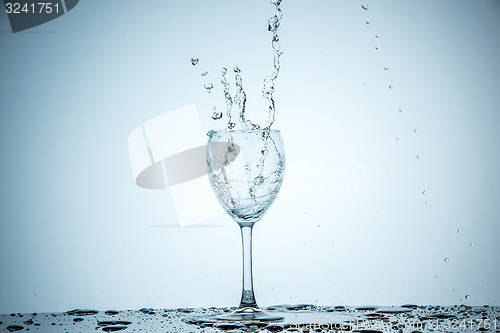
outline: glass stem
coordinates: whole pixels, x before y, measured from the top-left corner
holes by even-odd
[[[242,244],[243,269],[242,282],[242,296],[239,308],[258,308],[255,298],[253,287],[252,268],[252,226],[241,226]]]

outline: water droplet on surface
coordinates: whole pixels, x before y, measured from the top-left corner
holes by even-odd
[[[362,6],[362,9],[367,10],[368,10],[368,5],[366,4],[362,4],[361,8]]]
[[[471,297],[469,295],[465,295],[465,299],[469,299]]]
[[[194,65],[198,64],[199,60],[198,58],[192,58],[191,61],[192,65]]]
[[[475,245],[472,243],[470,243],[469,246],[472,247]]]
[[[203,77],[208,75],[208,72],[206,71],[202,73],[201,76],[203,76]]]
[[[393,88],[393,85],[389,85],[388,88],[391,89]]]
[[[204,87],[207,91],[209,94],[211,91],[212,88],[213,90],[213,85],[210,83],[208,83],[204,85]]]
[[[115,310],[109,310],[104,313],[107,315],[115,315],[119,314],[119,312]]]
[[[86,316],[95,315],[99,313],[100,312],[96,310],[82,309],[74,309],[76,310],[72,310],[65,313],[68,315],[81,316]]]
[[[394,138],[397,140],[395,141],[400,141],[400,138],[398,137]]]
[[[378,38],[381,36],[378,34],[376,34],[375,37]]]
[[[449,258],[445,258],[444,261],[446,263],[450,262],[449,261]]]
[[[403,108],[399,108],[399,112],[403,112],[405,110]]]
[[[427,204],[430,202],[426,201],[423,203]]]
[[[426,190],[423,190],[422,193],[424,195],[427,193]]]
[[[418,133],[418,129],[415,128],[413,131],[414,133]]]
[[[366,20],[365,22],[366,24],[370,24],[370,20]]]
[[[457,229],[457,233],[460,233],[462,231],[459,229]]]
[[[21,330],[25,329],[24,328],[24,327],[16,325],[11,325],[13,326],[9,326],[5,328],[10,332],[13,332]]]
[[[384,66],[384,70],[388,71],[386,70],[390,69],[386,66],[385,68]]]
[[[416,155],[416,158],[419,159],[420,159],[420,155]]]
[[[380,48],[377,46],[375,46],[375,50],[378,50]]]

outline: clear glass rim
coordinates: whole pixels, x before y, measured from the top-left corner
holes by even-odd
[[[208,136],[212,136],[223,133],[261,133],[266,132],[280,134],[280,130],[274,129],[257,129],[247,130],[243,130],[235,129],[237,130],[231,129],[225,129],[223,130],[212,130],[208,132]]]

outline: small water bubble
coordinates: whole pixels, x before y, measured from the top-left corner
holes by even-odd
[[[395,141],[400,141],[400,138],[398,137],[394,138],[397,140]]]
[[[421,158],[420,155],[416,155],[416,158],[419,159]]]
[[[263,176],[259,175],[260,176],[255,177],[255,182],[258,183],[263,183],[265,179]]]
[[[209,83],[208,83],[204,85],[204,87],[207,91],[209,94],[211,91],[212,88],[213,90],[213,84]]]
[[[367,10],[368,10],[368,5],[366,4],[362,4],[361,8],[362,6],[362,9]]]
[[[444,261],[446,263],[450,262],[449,261],[449,258],[445,258]]]
[[[384,70],[388,71],[386,70],[390,69],[386,66],[385,68],[384,66]]]
[[[472,247],[475,245],[472,243],[470,243],[469,246]]]
[[[233,67],[233,71],[236,73],[240,73],[241,71],[237,65],[236,65]]]
[[[191,58],[191,61],[192,65],[197,65],[199,61],[199,58]]]
[[[413,131],[414,133],[418,133],[418,129],[415,128]]]
[[[427,193],[426,190],[423,190],[422,193],[424,195]]]
[[[375,50],[378,50],[380,48],[377,46],[375,46]]]
[[[471,297],[469,295],[465,295],[465,299],[469,299]]]
[[[405,110],[403,108],[399,108],[399,112],[403,112]]]
[[[206,71],[202,73],[201,76],[203,76],[203,77],[208,75],[208,71]]]
[[[365,22],[366,24],[370,24],[370,20],[366,20]]]
[[[389,85],[388,88],[391,89],[393,88],[393,85]]]
[[[376,34],[375,37],[378,38],[381,36],[378,34]]]
[[[459,229],[457,229],[457,233],[460,233],[462,231]]]
[[[228,123],[228,127],[229,129],[233,129],[235,127],[235,123],[231,122],[232,123]]]
[[[426,201],[423,203],[427,204],[430,202]]]

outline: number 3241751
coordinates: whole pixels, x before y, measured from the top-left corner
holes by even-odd
[[[44,14],[59,13],[60,8],[59,7],[59,3],[44,2],[30,3],[31,4],[25,3],[24,4],[13,2],[5,2],[6,10],[6,14],[21,14],[25,13],[25,14],[29,13],[36,14]]]

